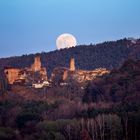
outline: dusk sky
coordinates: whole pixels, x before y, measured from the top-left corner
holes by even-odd
[[[56,39],[60,34],[64,33],[68,33],[72,34],[76,37],[78,44],[87,44],[120,39],[126,37],[131,37],[140,38],[140,0],[0,0],[0,57],[15,56],[25,54],[35,53],[45,51],[43,52],[48,52],[56,49]]]

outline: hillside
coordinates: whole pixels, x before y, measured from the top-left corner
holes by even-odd
[[[69,67],[69,62],[71,57],[74,57],[76,62],[76,68],[79,69],[88,70],[92,70],[96,68],[105,68],[109,69],[118,68],[123,62],[129,58],[134,57],[132,58],[139,59],[140,57],[140,39],[138,39],[135,43],[131,40],[126,39],[122,39],[122,40],[106,42],[100,44],[94,45],[81,45],[74,48],[53,51],[47,53],[43,52],[39,55],[41,55],[42,65],[47,68],[48,74],[49,76],[55,67]],[[15,57],[5,58],[1,58],[0,61],[0,67],[9,66],[21,68],[28,67],[33,63],[35,54],[29,54],[31,55],[26,55]]]
[[[83,97],[83,101],[88,103],[93,102],[115,102],[113,103],[120,102],[132,102],[139,103],[140,99],[140,86],[139,88],[140,82],[140,60],[135,61],[131,60],[127,60],[122,66],[120,69],[111,71],[111,73],[110,73],[104,77],[100,78],[98,78],[89,83],[86,89],[85,90],[85,94]]]
[[[52,80],[54,81],[50,87],[48,87],[40,89],[35,89],[28,86],[21,85],[11,85],[11,88],[6,96],[20,96],[28,100],[30,99],[37,100],[44,100],[43,96],[44,97],[49,101],[51,99],[56,100],[60,97],[61,98],[72,99],[76,101],[78,99],[87,103],[92,103],[90,102],[96,103],[100,102],[109,103],[113,102],[114,103],[119,103],[126,100],[126,101],[133,102],[139,102],[140,98],[140,90],[139,86],[140,82],[140,60],[135,61],[133,60],[127,60],[119,69],[115,70],[115,69],[110,72],[107,71],[103,69],[99,69],[92,71],[91,70],[89,75],[88,71],[78,71],[72,72],[68,71],[68,76],[64,83],[56,84],[60,78],[57,77],[60,76],[61,78],[61,70],[64,70],[59,68],[54,71],[54,76]],[[5,91],[7,85],[4,76],[0,80],[0,87],[1,91]],[[59,69],[60,73],[57,72]],[[55,75],[55,71],[56,73],[58,75]],[[82,80],[83,76],[84,74],[84,80],[83,78]],[[87,75],[87,80],[86,78]]]
[[[135,61],[133,60],[127,60],[122,66],[121,68],[112,71],[106,75],[96,77],[93,81],[89,81],[86,87],[81,89],[81,84],[76,83],[76,81],[72,81],[67,85],[62,86],[58,85],[45,89],[41,90],[41,89],[36,90],[28,87],[14,85],[7,93],[4,97],[0,96],[0,139],[17,140],[31,140],[46,139],[51,140],[55,139],[66,140],[90,140],[94,139],[99,140],[110,140],[115,139],[120,140],[124,139],[125,140],[139,140],[140,136],[139,134],[140,126],[140,102],[139,104],[140,96],[140,90],[139,86],[140,82],[140,60]]]

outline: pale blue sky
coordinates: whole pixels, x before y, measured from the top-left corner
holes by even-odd
[[[133,37],[140,38],[140,0],[0,0],[0,57],[12,56],[33,53],[41,52],[43,51],[48,52],[57,48],[55,43],[57,36],[63,33],[71,33],[77,38],[78,44],[87,44],[119,39],[126,37]]]

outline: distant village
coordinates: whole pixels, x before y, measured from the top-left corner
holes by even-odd
[[[70,66],[69,68],[61,67],[55,68],[52,73],[50,78],[48,78],[47,73],[47,71],[45,67],[42,67],[41,60],[40,56],[36,56],[34,59],[34,63],[31,66],[31,67],[22,68],[22,69],[11,67],[5,67],[4,72],[7,78],[10,85],[20,85],[29,86],[36,89],[46,87],[51,87],[51,85],[59,84],[61,86],[67,85],[69,82],[69,80],[75,80],[80,83],[85,81],[89,81],[92,80],[98,76],[101,76],[110,72],[104,68],[96,69],[92,71],[80,70],[76,70],[75,65],[75,59],[73,58],[71,58],[70,62]]]

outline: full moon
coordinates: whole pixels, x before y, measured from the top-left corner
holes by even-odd
[[[56,43],[56,45],[58,49],[62,49],[66,48],[75,47],[77,44],[76,38],[71,34],[66,33],[61,35],[57,38]]]

